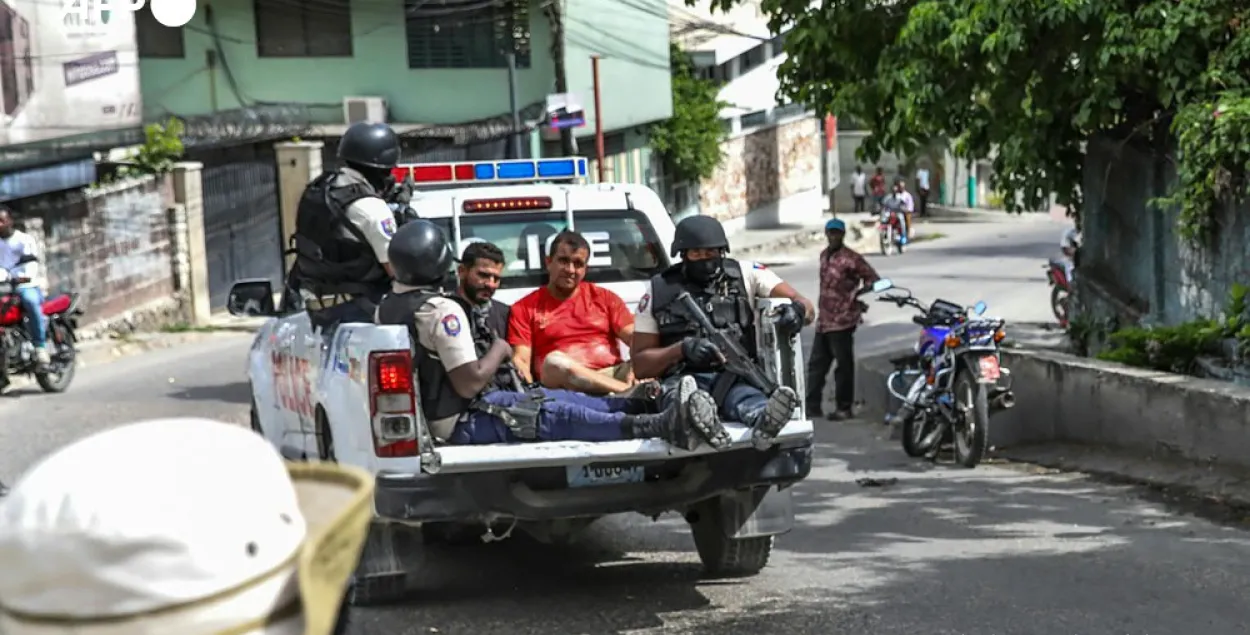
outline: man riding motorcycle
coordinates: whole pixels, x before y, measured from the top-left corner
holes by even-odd
[[[38,245],[32,236],[15,228],[12,212],[6,207],[0,205],[0,267],[12,274],[16,284],[16,292],[20,299],[23,311],[29,319],[31,344],[33,344],[35,360],[39,368],[45,368],[50,362],[50,356],[47,350],[46,342],[48,329],[48,318],[43,312],[43,305],[45,298],[38,272],[39,263],[35,261],[18,264],[24,256],[38,256]]]

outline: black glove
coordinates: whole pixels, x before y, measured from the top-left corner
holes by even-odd
[[[688,364],[697,369],[713,368],[723,363],[724,359],[722,351],[709,339],[696,337],[691,337],[684,340],[682,346],[683,356]]]
[[[789,336],[800,331],[804,324],[806,313],[806,307],[795,299],[790,304],[784,305],[780,308],[773,319],[776,329],[784,335]]]

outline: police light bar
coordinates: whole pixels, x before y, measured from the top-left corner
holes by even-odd
[[[410,176],[416,184],[439,184],[454,183],[475,184],[542,181],[547,180],[573,180],[586,178],[588,174],[588,160],[583,157],[451,163],[401,164],[392,171],[396,181],[402,181]]]

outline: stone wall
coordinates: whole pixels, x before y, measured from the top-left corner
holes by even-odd
[[[700,205],[702,213],[724,221],[745,217],[749,213],[777,205],[787,198],[815,191],[818,196],[821,186],[821,164],[822,140],[819,120],[813,117],[804,117],[735,136],[723,142],[724,161],[713,176],[700,184]]]
[[[180,260],[185,269],[186,253],[179,257],[178,245],[186,252],[186,226],[180,206],[175,206],[169,177],[150,177],[31,199],[14,204],[24,228],[43,243],[43,262],[50,294],[68,290],[81,294],[85,300],[85,322],[94,326],[87,331],[114,330],[126,331],[185,320],[179,289]]]

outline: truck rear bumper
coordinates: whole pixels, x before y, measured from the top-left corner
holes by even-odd
[[[656,458],[644,457],[606,462],[592,461],[593,465],[642,466],[646,475],[644,482],[571,488],[565,466],[523,467],[477,472],[418,474],[378,473],[374,507],[379,517],[408,522],[459,521],[488,521],[500,518],[536,520],[602,516],[615,513],[638,512],[649,515],[681,509],[722,492],[758,486],[788,485],[804,479],[811,471],[812,447],[809,438],[806,443],[757,451],[752,448],[733,449],[709,454]]]

